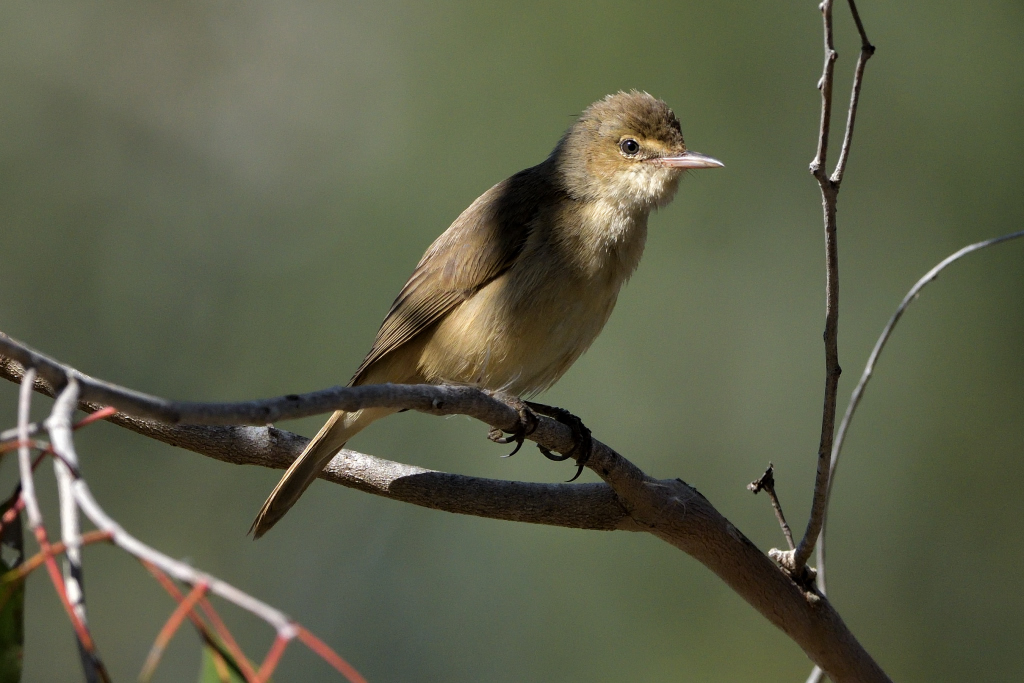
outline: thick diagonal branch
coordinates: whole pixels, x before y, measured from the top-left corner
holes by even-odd
[[[333,459],[320,477],[325,480],[396,500],[445,511],[504,520],[599,530],[637,529],[607,484],[551,484],[504,481],[433,471],[380,458],[346,449]],[[232,464],[246,464],[278,469],[286,469],[309,441],[305,437],[273,427],[236,426],[170,425],[119,413],[107,420],[150,438]],[[19,383],[25,371],[20,363],[0,356],[0,377]],[[571,441],[568,428],[549,420],[552,432],[565,431],[565,441],[550,440],[551,448],[568,447]],[[52,397],[54,392],[48,383],[36,380],[36,390]],[[90,412],[101,407],[94,402],[84,402],[81,407]],[[411,387],[396,387],[400,392]],[[443,391],[445,387],[427,387]]]
[[[712,570],[773,624],[785,632],[837,682],[889,680],[850,632],[828,601],[814,590],[803,589],[782,572],[698,492],[680,480],[654,480],[609,447],[595,440],[588,466],[604,479],[605,484],[555,485],[500,482],[435,472],[345,451],[331,462],[324,478],[379,495],[438,509],[482,516],[593,529],[626,529],[647,531],[687,553]],[[133,430],[226,461],[283,468],[300,452],[305,439],[270,427],[188,426],[163,425],[119,415],[112,419]],[[511,428],[518,418],[516,410],[489,394],[465,387],[380,385],[372,391],[343,392],[335,389],[308,395],[326,403],[324,410],[345,406],[348,410],[380,405],[412,408],[435,414],[462,413],[497,427]],[[115,408],[121,402],[163,405],[180,420],[185,416],[218,421],[238,411],[251,416],[267,409],[308,410],[301,396],[238,404],[177,404],[93,380],[91,385],[82,382],[83,395],[87,386],[97,387]],[[529,438],[563,453],[573,446],[570,429],[544,417]],[[47,358],[49,380],[36,384],[36,389],[52,395],[51,381],[61,385],[73,376],[78,382],[85,375]],[[0,375],[16,381],[24,372],[20,364],[6,359],[0,363]],[[40,355],[5,337],[3,349],[16,345],[21,358],[34,359]]]

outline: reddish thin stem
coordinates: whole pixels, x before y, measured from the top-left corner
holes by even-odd
[[[44,527],[37,527],[33,530],[41,549],[41,553],[52,582],[83,648],[91,655],[95,653],[95,645],[87,629],[75,612],[65,590],[63,578],[54,558],[53,549],[48,540]]]
[[[18,516],[25,506],[24,500],[19,493],[17,499],[4,514],[0,520],[0,531],[2,531],[3,527],[13,522]]]
[[[0,453],[5,453],[19,448],[23,446],[35,449],[52,452],[51,448],[47,442],[31,439],[26,440],[16,440],[7,442],[0,446]]]
[[[235,661],[247,683],[255,683],[255,672],[239,647],[210,604],[205,596],[200,596],[198,602],[206,614],[218,635]],[[139,559],[143,565],[175,600],[179,601],[183,600],[183,595],[171,579],[161,570],[150,562]],[[189,612],[189,617],[210,643],[214,642],[206,627],[194,609]]]
[[[216,633],[223,641],[228,650],[235,659],[238,665],[242,670],[247,682],[256,683],[257,679],[257,674],[233,636],[207,598],[203,597],[199,602],[200,606],[212,625]]]
[[[296,635],[308,648],[322,658],[343,675],[352,683],[367,683],[366,679],[353,667],[336,653],[331,648],[305,628],[300,625],[296,624]]]
[[[234,656],[227,652],[222,644],[218,642],[205,623],[194,608],[188,612],[188,617],[195,627],[206,644],[217,653],[220,658],[226,659]],[[167,575],[154,565],[140,558],[140,561],[161,585],[175,600],[180,602],[183,598],[182,594],[174,583]],[[235,664],[233,668],[244,677],[239,665]]]
[[[12,582],[24,579],[27,575],[45,563],[47,555],[55,556],[62,554],[66,551],[66,545],[62,542],[58,542],[49,546],[49,552],[41,552],[28,559],[18,567],[0,576],[0,583]],[[109,531],[95,530],[82,535],[80,544],[83,546],[102,541],[111,541],[112,535]]]
[[[92,413],[73,425],[73,429],[77,430],[78,429],[98,421],[105,419],[114,415],[118,412],[116,408],[108,406]]]
[[[141,681],[145,682],[149,680],[158,665],[164,651],[172,638],[200,598],[205,594],[208,585],[201,580],[186,597],[180,601],[158,634],[147,657],[139,677]]]
[[[258,683],[266,683],[269,679],[279,662],[288,644],[295,635],[290,635],[279,632],[260,667],[257,677]]]

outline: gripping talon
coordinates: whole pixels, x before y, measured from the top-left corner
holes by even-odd
[[[514,440],[516,444],[513,451],[501,457],[506,458],[512,457],[514,455],[520,450],[525,440],[525,434],[520,434],[515,437],[511,440]],[[509,443],[510,441],[506,439],[505,443]]]
[[[488,439],[499,444],[515,443],[516,445],[512,452],[500,457],[505,458],[513,456],[521,449],[527,436],[535,430],[538,424],[537,416],[526,403],[517,399],[513,405],[518,411],[518,420],[514,429],[505,437],[503,430],[496,427],[492,428],[487,435]]]
[[[564,461],[571,458],[571,452],[566,454],[561,454],[557,455],[542,445],[538,444],[537,447],[546,458],[552,461],[559,462]]]
[[[520,434],[514,433],[507,436],[498,428],[492,428],[487,435],[488,439],[495,443],[501,444],[516,443],[514,450],[510,453],[499,457],[506,458],[510,457],[518,452],[522,446],[525,440],[525,434]]]
[[[574,481],[580,476],[584,467],[591,457],[593,446],[591,432],[578,417],[563,409],[538,403],[527,402],[527,404],[535,413],[548,416],[570,427],[573,435],[573,447],[563,454],[556,455],[546,448],[538,444],[538,448],[547,459],[555,461],[563,461],[576,456],[578,471],[567,483]]]

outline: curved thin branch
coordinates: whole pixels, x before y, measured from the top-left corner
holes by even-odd
[[[936,279],[945,268],[968,254],[1005,242],[1024,237],[1023,230],[968,245],[944,259],[929,271],[913,285],[887,323],[875,344],[857,385],[852,394],[839,428],[831,455],[829,481],[826,500],[830,500],[836,471],[844,442],[854,415],[863,397],[866,387],[872,376],[881,353],[907,308],[915,301],[924,287]],[[819,589],[824,593],[826,589],[824,566],[825,560],[825,552],[824,547],[825,535],[823,530],[817,557],[818,573],[817,578]]]
[[[828,485],[826,495],[826,509],[816,550],[816,585],[823,595],[827,593],[826,551],[828,510],[840,455],[851,422],[869,381],[873,374],[876,363],[895,326],[911,303],[916,300],[921,290],[928,284],[937,278],[941,271],[964,256],[978,250],[1018,238],[1024,237],[1024,230],[969,245],[959,250],[942,261],[929,271],[910,289],[884,328],[872,351],[859,381],[852,394],[838,431],[831,455]],[[820,666],[815,666],[805,683],[820,683],[825,674]]]

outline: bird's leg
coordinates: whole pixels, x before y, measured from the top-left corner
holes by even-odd
[[[535,431],[539,422],[537,416],[531,408],[529,404],[514,396],[503,395],[499,398],[518,412],[517,424],[507,437],[502,430],[496,427],[492,428],[487,435],[489,440],[501,444],[516,443],[514,450],[510,453],[502,457],[510,457],[518,452],[522,446],[527,436]]]
[[[577,472],[567,483],[575,481],[581,474],[592,453],[593,443],[590,430],[583,424],[582,420],[565,409],[532,402],[525,403],[534,413],[550,417],[563,424],[569,426],[572,431],[574,445],[567,453],[556,455],[542,445],[538,444],[538,448],[547,459],[555,461],[563,461],[575,456],[578,468]]]

